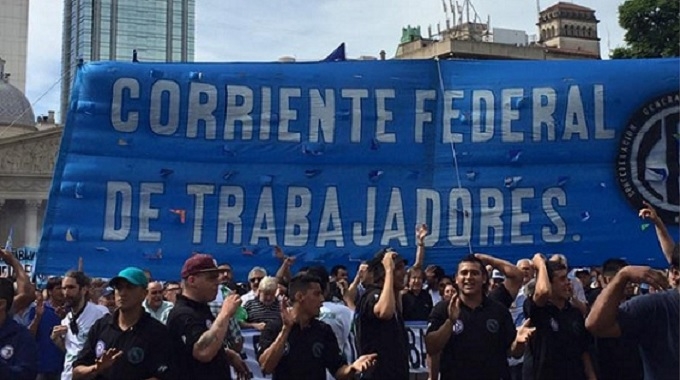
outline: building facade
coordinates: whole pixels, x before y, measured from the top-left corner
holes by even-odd
[[[195,0],[64,0],[62,46],[62,61],[61,120],[63,125],[66,119],[72,83],[75,77],[79,61],[119,60],[126,61],[133,61],[133,51],[137,51],[137,57],[140,62],[190,62],[194,60],[195,10]]]
[[[0,0],[0,58],[5,61],[5,73],[9,74],[11,83],[23,93],[25,93],[28,34],[28,24],[29,0]]]
[[[419,28],[406,27],[402,31],[402,39],[395,56],[396,59],[427,59],[436,57],[440,59],[508,59],[531,60],[576,59],[600,59],[600,41],[597,30],[598,21],[594,10],[571,3],[560,2],[540,12],[537,24],[539,34],[538,41],[530,42],[528,36],[520,32],[495,28],[492,32],[488,24],[477,21],[462,22],[446,29],[438,34],[437,38],[421,36]]]

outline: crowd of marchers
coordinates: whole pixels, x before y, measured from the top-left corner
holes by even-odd
[[[537,253],[514,264],[488,254],[472,253],[462,259],[449,277],[440,265],[425,266],[427,225],[416,227],[417,251],[412,265],[398,252],[387,247],[359,266],[351,282],[346,267],[309,266],[292,273],[294,258],[275,248],[282,265],[273,277],[261,266],[250,270],[247,283],[237,284],[230,264],[216,262],[210,254],[195,254],[186,260],[175,282],[155,282],[150,272],[134,267],[124,268],[108,281],[89,278],[81,268],[47,280],[44,289],[37,290],[17,259],[0,249],[0,257],[13,268],[13,277],[0,279],[0,379],[24,380],[79,379],[250,379],[254,375],[244,361],[243,329],[257,329],[260,335],[256,353],[261,372],[277,380],[322,380],[330,376],[338,379],[409,380],[409,343],[405,321],[427,321],[427,331],[424,337],[429,379],[549,380],[558,379],[680,379],[680,261],[679,248],[652,207],[646,204],[638,215],[654,224],[667,269],[630,265],[615,255],[597,268],[569,268],[565,255]]]

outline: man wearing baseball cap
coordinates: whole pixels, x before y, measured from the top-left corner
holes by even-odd
[[[84,346],[73,365],[73,379],[141,379],[156,378],[164,380],[177,378],[177,373],[173,369],[171,342],[166,327],[143,310],[142,303],[146,296],[146,291],[148,280],[140,268],[130,267],[124,269],[108,283],[114,289],[117,308],[113,314],[109,314],[96,321],[89,333]]]
[[[219,312],[215,318],[208,304],[215,299],[218,290],[220,269],[211,255],[203,254],[196,254],[185,261],[181,272],[183,293],[177,296],[177,300],[168,317],[167,325],[170,332],[174,349],[178,356],[180,366],[181,378],[207,380],[212,379],[227,380],[231,379],[230,364],[241,377],[249,373],[248,368],[237,353],[230,349],[224,349],[223,342],[227,332],[230,318],[234,315],[241,302],[240,297],[234,293],[226,297]]]

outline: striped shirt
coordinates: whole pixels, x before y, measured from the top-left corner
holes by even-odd
[[[270,305],[266,305],[259,300],[259,298],[256,298],[245,303],[244,307],[248,315],[247,322],[252,323],[257,323],[266,322],[271,320],[275,320],[280,318],[280,306],[278,302],[274,302]]]

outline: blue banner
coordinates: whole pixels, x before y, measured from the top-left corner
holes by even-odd
[[[312,63],[151,64],[108,62],[83,65],[76,79],[51,191],[38,260],[38,273],[62,273],[82,256],[89,274],[108,277],[129,264],[149,269],[157,279],[178,279],[182,262],[194,252],[206,252],[231,265],[242,276],[255,264],[275,270],[281,262],[272,254],[275,244],[297,258],[296,265],[344,264],[354,268],[358,261],[371,257],[381,246],[392,246],[413,260],[416,224],[428,223],[427,263],[438,263],[451,273],[459,259],[471,251],[485,252],[514,261],[537,252],[566,254],[572,265],[597,265],[610,256],[625,257],[631,262],[665,266],[652,226],[636,216],[643,199],[654,205],[669,224],[678,223],[678,60],[569,61],[392,61]]]

